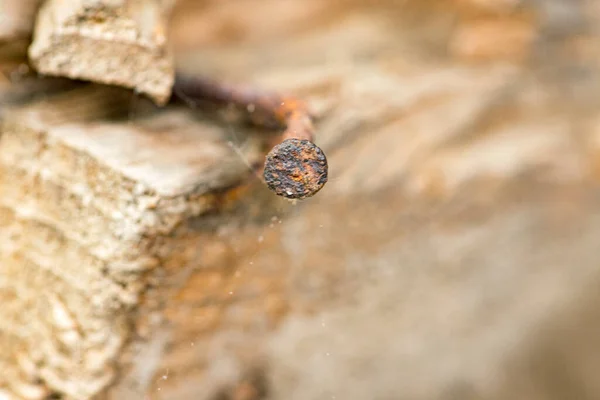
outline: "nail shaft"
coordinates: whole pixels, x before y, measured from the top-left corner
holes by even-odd
[[[296,98],[258,91],[240,86],[229,85],[205,79],[177,74],[174,90],[176,95],[212,102],[223,106],[232,105],[246,113],[252,123],[259,126],[284,129],[278,144],[267,154],[263,170],[263,177],[268,187],[278,195],[294,199],[301,199],[313,196],[322,188],[327,181],[328,169],[327,160],[323,151],[313,143],[314,137],[314,128],[311,116],[305,103]]]

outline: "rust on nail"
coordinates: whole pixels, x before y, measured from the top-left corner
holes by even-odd
[[[314,195],[327,183],[328,171],[327,159],[323,151],[311,141],[305,139],[289,138],[275,146],[267,155],[263,174],[267,186],[278,195],[292,199],[303,199]]]
[[[231,104],[246,113],[253,124],[270,128],[281,128],[286,129],[279,138],[279,143],[275,145],[267,155],[261,172],[267,187],[278,195],[291,199],[304,199],[315,195],[328,181],[328,167],[326,155],[314,142],[314,129],[311,115],[303,102],[293,97],[282,97],[277,95],[211,81],[196,77],[184,76],[178,74],[174,90],[176,94],[227,105]]]

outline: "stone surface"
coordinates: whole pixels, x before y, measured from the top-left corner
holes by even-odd
[[[29,49],[29,56],[32,64],[40,73],[126,87],[147,95],[159,104],[163,105],[169,100],[174,79],[174,66],[167,40],[166,26],[172,1],[164,2],[157,0],[135,1],[124,0],[114,1],[80,0],[66,2],[59,0],[51,0],[44,3],[37,16],[33,42]]]
[[[280,282],[269,284],[286,313],[273,334],[265,337],[257,317],[255,329],[222,331],[207,348],[191,352],[201,335],[189,335],[171,350],[154,387],[156,398],[212,398],[216,392],[235,398],[238,383],[258,380],[270,399],[463,398],[597,398],[598,391],[593,374],[599,356],[595,345],[598,263],[594,248],[598,210],[597,134],[600,70],[592,43],[599,43],[593,2],[428,1],[328,2],[308,1],[278,8],[278,20],[269,25],[254,22],[277,2],[254,1],[246,14],[223,2],[204,2],[197,14],[187,12],[173,34],[181,36],[179,61],[184,67],[298,93],[310,100],[319,119],[317,142],[328,154],[331,181],[318,196],[283,215],[272,209],[273,221],[226,234],[223,245],[235,254],[226,264],[241,277],[262,270],[284,275]],[[199,355],[211,350],[213,363],[196,371]],[[209,324],[221,324],[220,316],[202,314]],[[190,282],[186,294],[204,286]],[[195,36],[188,33],[202,25]]]
[[[36,13],[41,3],[41,0],[2,0],[0,3],[0,43],[25,39],[29,39],[32,33]]]
[[[228,145],[222,129],[213,124],[194,122],[190,112],[176,107],[154,115],[153,106],[141,104],[136,115],[129,114],[133,95],[122,89],[89,85],[58,94],[45,100],[6,109],[0,141],[1,268],[3,280],[0,295],[5,306],[0,313],[1,327],[2,369],[7,371],[1,382],[26,399],[57,392],[74,399],[92,398],[102,392],[117,378],[116,370],[125,370],[132,361],[130,352],[141,351],[153,343],[154,327],[160,327],[165,300],[181,283],[181,275],[195,268],[205,234],[186,226],[199,216],[226,206],[227,196],[217,193],[246,179],[249,171]],[[257,141],[250,137],[239,144],[247,147],[247,159],[257,156]],[[27,372],[17,360],[31,366]]]
[[[15,322],[0,343],[24,343],[25,351],[0,353],[11,372],[12,392],[37,394],[57,390],[85,397],[85,390],[107,386],[99,399],[321,399],[325,398],[498,399],[597,399],[597,281],[600,276],[596,251],[600,138],[600,68],[597,55],[599,13],[595,2],[474,0],[384,1],[348,0],[285,2],[278,0],[249,0],[242,5],[208,0],[189,2],[176,12],[172,32],[178,63],[183,69],[296,94],[306,99],[317,117],[317,144],[327,152],[331,179],[317,197],[294,204],[274,198],[245,168],[261,156],[253,132],[238,123],[173,108],[159,112],[121,92],[89,88],[9,113],[0,147],[2,209],[0,247],[3,267],[27,285],[4,288],[0,315]],[[37,347],[20,339],[19,320],[40,314]],[[73,343],[83,343],[87,350],[73,381],[63,377],[76,366],[55,355],[72,355]],[[49,301],[38,305],[31,288],[38,290]],[[74,340],[73,323],[84,336]],[[202,161],[195,166],[195,142]],[[44,385],[34,385],[42,373]],[[264,15],[277,15],[265,24]]]

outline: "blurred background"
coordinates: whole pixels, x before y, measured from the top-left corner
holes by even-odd
[[[325,150],[330,164],[329,182],[317,196],[297,203],[274,198],[255,177],[241,204],[202,221],[204,240],[198,269],[220,272],[189,279],[175,301],[164,306],[169,342],[158,352],[139,352],[136,365],[154,365],[153,373],[139,369],[118,380],[126,383],[110,395],[117,399],[147,399],[317,400],[600,399],[600,204],[600,1],[589,0],[179,0],[172,14],[170,36],[178,68],[201,75],[293,94],[307,100],[317,119],[317,144]],[[243,165],[250,128],[224,122],[231,151]],[[236,301],[227,300],[231,293],[240,294]]]
[[[600,370],[598,292],[600,261],[595,245],[600,238],[597,200],[598,148],[600,137],[600,3],[593,0],[313,0],[250,0],[244,1],[187,1],[180,5],[172,26],[179,65],[211,75],[289,91],[308,99],[319,117],[317,143],[325,149],[330,161],[330,182],[317,197],[291,208],[274,227],[259,226],[239,235],[249,239],[244,250],[232,250],[235,268],[264,268],[279,283],[269,292],[284,299],[286,311],[266,339],[260,329],[261,356],[258,370],[269,399],[589,399],[600,398]]]

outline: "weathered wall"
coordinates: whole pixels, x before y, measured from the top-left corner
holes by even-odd
[[[598,356],[594,343],[598,257],[594,253],[597,182],[599,76],[597,23],[600,14],[594,1],[454,1],[368,1],[280,3],[265,1],[246,2],[248,13],[231,4],[206,1],[196,5],[201,12],[181,16],[190,24],[176,27],[181,63],[203,73],[257,81],[272,87],[288,87],[308,97],[321,116],[319,143],[329,153],[332,180],[319,197],[297,207],[283,218],[273,211],[274,223],[232,235],[226,240],[235,256],[231,268],[243,274],[262,269],[285,275],[283,291],[288,313],[274,335],[267,339],[258,327],[255,332],[264,347],[259,349],[248,375],[250,383],[259,375],[273,399],[372,398],[596,398],[598,391],[593,374]],[[234,330],[213,340],[214,363],[205,382],[222,382],[245,372],[234,349],[244,343],[243,334]],[[165,367],[168,378],[157,381],[156,389],[180,388],[179,395],[195,398],[205,391],[194,378]],[[278,17],[270,24],[259,23],[274,8]],[[184,53],[197,46],[196,54]]]
[[[172,36],[178,65],[189,71],[290,91],[306,98],[318,117],[318,143],[329,154],[331,180],[317,197],[297,204],[276,200],[253,178],[239,191],[209,193],[249,177],[245,163],[257,158],[255,130],[204,114],[195,117],[194,131],[180,130],[178,123],[154,126],[167,113],[155,113],[146,103],[126,98],[115,120],[71,121],[73,115],[39,120],[36,104],[15,113],[1,147],[4,226],[22,229],[35,214],[9,211],[26,206],[62,217],[41,222],[55,227],[54,235],[77,234],[94,241],[69,240],[106,265],[110,274],[97,279],[91,274],[64,284],[77,263],[57,264],[62,287],[31,280],[45,297],[84,285],[84,299],[67,303],[83,332],[105,331],[110,338],[121,338],[122,350],[100,366],[110,368],[108,398],[209,399],[310,399],[596,398],[596,284],[600,274],[596,252],[600,82],[597,25],[600,13],[594,1],[482,1],[250,0],[235,2],[189,0],[174,16]],[[175,222],[158,231],[155,223],[169,195],[149,196],[103,183],[139,178],[145,170],[149,189],[178,188],[181,207],[168,208]],[[65,389],[75,369],[90,383],[94,375],[72,359],[60,365],[48,346],[39,365],[63,371],[62,381],[42,380],[42,389]],[[5,233],[0,244],[20,244],[0,254],[38,253],[51,238],[39,227],[17,236]],[[158,262],[142,272],[122,275],[124,265],[137,265],[145,255]],[[64,257],[71,245],[47,245],[46,258]],[[87,324],[89,311],[105,312],[110,318],[98,324]],[[31,123],[49,135],[22,135],[17,129]],[[63,158],[75,160],[95,171],[64,167]],[[52,98],[42,104],[51,114],[63,108]],[[116,298],[117,312],[92,298]],[[14,382],[39,382],[39,370]],[[21,309],[44,314],[46,303],[37,308],[20,305]],[[141,295],[124,302],[120,290]],[[72,386],[71,396],[84,395],[85,388]],[[39,343],[49,343],[54,335],[42,332]],[[98,272],[90,261],[82,271]],[[129,236],[121,235],[131,226],[139,227]],[[197,165],[195,153],[206,155]]]

